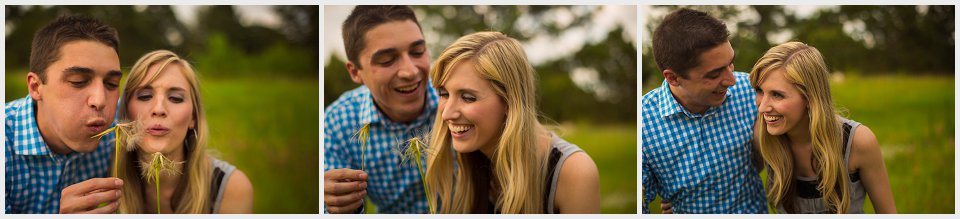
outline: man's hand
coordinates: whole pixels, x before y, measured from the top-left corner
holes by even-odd
[[[672,207],[671,203],[669,202],[663,202],[662,200],[661,205],[661,213],[664,214],[673,214]]]
[[[121,188],[124,182],[117,178],[93,178],[67,187],[61,191],[60,210],[60,214],[75,213],[115,213],[119,205],[118,201],[121,196]],[[108,203],[107,205],[99,207],[97,206],[103,203]]]
[[[367,179],[367,175],[364,171],[349,169],[335,169],[325,172],[324,177],[324,202],[328,213],[355,213],[358,208],[362,206],[364,197],[366,196]]]

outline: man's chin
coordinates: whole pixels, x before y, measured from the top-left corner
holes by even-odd
[[[82,142],[75,144],[77,146],[68,146],[69,149],[75,152],[85,153],[89,153],[95,151],[99,145],[99,141],[95,141],[91,142]]]

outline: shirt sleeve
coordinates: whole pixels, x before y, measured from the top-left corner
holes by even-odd
[[[350,142],[350,135],[346,133],[345,127],[335,124],[336,122],[329,119],[333,118],[328,117],[327,119],[328,123],[324,124],[327,135],[324,135],[324,162],[325,160],[324,170],[327,171],[335,169],[350,168],[350,163],[351,159],[347,149]]]
[[[10,136],[14,135],[11,133],[12,127],[8,126],[5,126],[6,129],[5,134],[6,134],[3,138],[5,144],[4,148],[5,148],[5,157],[4,161],[6,166],[5,171],[6,176],[5,181],[6,184],[5,189],[5,209],[3,214],[11,214],[12,208],[12,202],[10,198],[12,194],[11,187],[11,182],[9,180],[12,174],[9,170],[11,170],[11,162],[9,164],[10,158],[6,156],[9,156],[14,152],[7,150],[12,148],[13,142],[10,141]],[[7,119],[12,119],[8,117]]]
[[[642,211],[643,214],[650,214],[648,204],[653,201],[656,197],[659,191],[659,182],[656,177],[651,170],[651,167],[646,163],[644,163],[642,173],[642,192],[643,194]]]

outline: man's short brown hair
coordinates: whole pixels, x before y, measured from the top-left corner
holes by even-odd
[[[50,64],[59,60],[59,53],[62,46],[69,42],[79,40],[90,40],[102,43],[112,48],[119,54],[119,38],[116,29],[107,25],[101,21],[90,17],[74,15],[68,15],[60,17],[43,28],[36,33],[32,42],[30,58],[30,71],[38,74],[41,83],[45,83],[46,79],[46,70]]]
[[[653,55],[661,72],[669,68],[684,78],[688,78],[687,71],[699,65],[699,55],[704,52],[728,41],[729,33],[724,23],[706,13],[686,8],[682,8],[673,12],[666,16],[660,26],[656,28],[653,34]]]
[[[362,68],[359,59],[361,51],[365,48],[366,44],[364,37],[366,32],[378,25],[389,22],[410,20],[417,24],[419,29],[420,25],[413,10],[408,6],[356,6],[344,22],[342,26],[342,35],[346,52],[347,59],[355,64],[359,70]]]

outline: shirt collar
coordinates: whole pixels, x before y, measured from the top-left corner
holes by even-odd
[[[665,78],[661,86],[662,90],[657,95],[659,106],[658,106],[661,117],[666,117],[681,113],[691,118],[711,116],[720,110],[732,97],[733,86],[729,87],[728,91],[725,95],[726,97],[723,103],[719,106],[711,106],[703,114],[695,114],[689,111],[679,103],[673,95],[666,79]]]
[[[35,106],[34,101],[29,95],[23,99],[24,104],[19,108],[16,117],[14,130],[15,130],[13,138],[15,153],[19,155],[47,155],[51,153],[40,132],[36,120],[34,109]]]
[[[411,125],[418,126],[430,121],[436,114],[438,102],[438,97],[435,89],[431,86],[429,86],[430,82],[428,82],[426,94],[426,99],[425,103],[426,105],[422,113],[414,121],[407,123],[400,123],[392,121],[383,113],[376,106],[371,93],[364,94],[360,107],[359,115],[361,124],[379,124],[389,128],[400,128]]]

